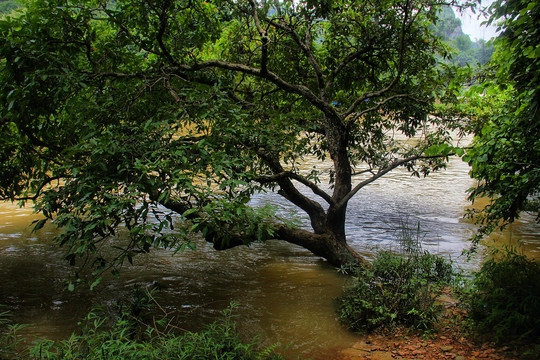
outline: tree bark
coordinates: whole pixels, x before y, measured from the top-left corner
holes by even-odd
[[[330,231],[322,234],[318,234],[301,229],[290,228],[283,225],[276,231],[277,238],[302,247],[310,251],[315,255],[319,256],[327,260],[332,266],[339,267],[353,265],[365,266],[368,262],[357,252],[348,245],[345,239],[331,233]]]

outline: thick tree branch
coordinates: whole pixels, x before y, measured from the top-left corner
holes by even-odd
[[[221,60],[208,60],[190,66],[186,65],[180,65],[176,67],[176,71],[187,72],[193,72],[209,68],[216,68],[233,71],[250,75],[268,80],[285,91],[299,95],[303,97],[330,118],[339,118],[339,116],[333,107],[322,99],[317,96],[307,87],[303,85],[292,84],[286,81],[273,72],[269,71],[263,73],[260,69],[245,65],[244,64],[232,63]]]
[[[261,74],[265,75],[268,71],[267,67],[268,53],[268,45],[269,41],[266,30],[263,29],[260,22],[257,11],[257,5],[254,0],[250,0],[249,2],[252,8],[252,14],[254,22],[258,32],[261,37],[262,44],[261,51]]]
[[[33,196],[16,197],[12,200],[19,201],[34,201],[38,199],[40,195],[44,188],[52,182],[56,180],[59,180],[63,178],[63,176],[55,176],[43,180],[39,187],[36,189],[36,193]],[[8,198],[0,198],[1,202],[2,201],[10,200]]]
[[[314,230],[317,231],[320,223],[325,216],[325,212],[321,205],[317,202],[312,200],[303,194],[295,187],[290,178],[281,174],[287,173],[283,168],[278,160],[273,156],[268,154],[263,150],[258,150],[257,153],[261,158],[270,168],[275,175],[275,181],[280,187],[279,194],[306,212],[310,217]]]
[[[160,49],[162,53],[173,66],[178,64],[167,48],[163,40],[164,35],[168,25],[168,16],[167,12],[171,2],[170,0],[165,0],[162,4],[162,10],[159,16],[159,27],[158,32],[156,38]]]
[[[335,205],[334,199],[315,184],[304,177],[291,171],[285,171],[274,175],[258,177],[254,180],[262,184],[276,182],[284,178],[288,178],[293,179],[310,188],[314,194],[319,196],[324,199],[327,203],[331,205]]]
[[[309,45],[310,35],[310,29],[306,30],[307,34],[306,35],[306,42],[302,41],[298,33],[292,29],[281,23],[276,22],[270,19],[265,20],[270,24],[276,28],[281,30],[290,35],[300,48],[302,52],[307,59],[315,73],[320,91],[324,94],[326,90],[326,87],[324,83],[325,77],[323,73],[322,69],[311,50]]]
[[[266,184],[270,183],[277,182],[282,179],[287,177],[291,174],[290,173],[289,171],[285,171],[283,172],[277,173],[273,175],[261,176],[258,177],[254,179],[257,182],[261,184]]]
[[[38,146],[47,148],[57,152],[61,152],[64,148],[46,142],[39,138],[35,136],[29,128],[23,125],[24,126],[19,126],[20,131],[27,136],[27,137],[34,146]]]
[[[302,247],[309,250],[315,255],[323,257],[331,264],[335,266],[340,266],[354,264],[362,266],[367,266],[366,260],[361,256],[345,242],[338,241],[328,234],[319,234],[310,232],[303,229],[291,228],[285,225],[280,225],[275,230],[276,238]]]
[[[330,205],[335,205],[335,202],[333,198],[317,186],[317,185],[310,181],[306,178],[298,174],[294,173],[292,173],[290,177],[295,180],[310,188],[313,192],[315,194],[321,197]]]
[[[160,199],[160,190],[153,189],[147,192],[151,200],[162,205],[164,207],[181,215],[186,219],[197,219],[201,217],[201,212],[192,212],[184,215],[187,211],[193,209],[189,202],[180,200],[172,197]],[[245,244],[243,237],[240,233],[235,236],[229,236],[225,237],[222,233],[209,231],[204,237],[205,241],[212,243],[214,248],[217,250],[224,250]]]

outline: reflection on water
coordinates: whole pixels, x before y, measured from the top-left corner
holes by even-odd
[[[20,209],[10,204],[0,204],[0,275],[2,279],[0,302],[8,306],[18,322],[35,324],[24,330],[25,334],[38,337],[62,338],[75,329],[77,323],[95,304],[112,304],[128,295],[135,284],[143,285],[158,281],[162,287],[160,304],[167,310],[178,314],[181,328],[195,331],[215,319],[232,301],[242,305],[235,311],[242,335],[249,338],[258,334],[269,343],[294,343],[288,353],[319,358],[331,358],[326,351],[346,346],[353,341],[353,336],[341,327],[335,319],[332,302],[340,293],[345,279],[323,261],[303,249],[283,242],[275,241],[218,252],[202,241],[198,245],[198,250],[172,256],[170,252],[159,250],[138,259],[134,265],[124,269],[120,278],[108,278],[93,292],[80,288],[72,292],[65,291],[65,282],[72,277],[72,269],[61,261],[61,251],[50,242],[55,232],[48,226],[36,233],[30,233],[29,223],[39,217],[26,208]],[[414,227],[419,222],[425,247],[434,252],[451,256],[454,261],[466,269],[476,265],[459,256],[469,246],[466,240],[472,233],[474,226],[462,219],[468,204],[464,190],[472,186],[466,165],[455,159],[447,170],[424,179],[411,178],[406,171],[397,171],[363,189],[351,202],[348,212],[347,232],[352,246],[371,258],[377,248],[396,247],[396,230],[404,220]],[[523,238],[528,254],[540,256],[539,226],[524,218],[512,228],[512,238]],[[271,203],[278,206],[283,217],[295,211],[274,194],[260,194],[253,199],[255,205]]]

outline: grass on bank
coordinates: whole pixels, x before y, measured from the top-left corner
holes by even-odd
[[[9,311],[4,309],[4,306],[0,304],[0,359],[13,359],[17,358],[17,353],[19,346],[22,341],[17,335],[17,333],[24,325],[14,324],[11,322],[10,315]]]
[[[264,348],[258,338],[247,344],[240,339],[232,313],[234,305],[223,311],[222,317],[199,332],[180,332],[172,324],[170,317],[166,316],[158,320],[153,316],[148,316],[150,308],[148,298],[136,299],[117,308],[122,312],[116,316],[99,308],[92,312],[82,321],[80,333],[71,335],[68,339],[61,341],[43,340],[36,343],[24,353],[20,353],[21,347],[17,345],[15,332],[7,333],[0,337],[0,359],[29,359],[68,360],[72,359],[103,360],[119,360],[130,359],[159,360],[174,359],[197,360],[277,360],[285,358],[276,351],[278,345]],[[3,320],[4,324],[8,321],[4,315]]]

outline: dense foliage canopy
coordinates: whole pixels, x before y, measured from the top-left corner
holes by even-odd
[[[492,62],[483,71],[481,84],[474,86],[470,92],[469,102],[472,106],[471,116],[477,119],[477,133],[473,145],[466,157],[472,167],[471,175],[479,181],[477,186],[471,190],[471,198],[486,197],[492,199],[485,208],[475,213],[482,224],[476,240],[489,233],[499,226],[503,226],[514,221],[523,210],[529,210],[536,214],[537,220],[540,221],[540,207],[538,203],[540,192],[540,46],[538,40],[540,33],[536,19],[540,16],[540,4],[536,1],[509,1],[495,1],[490,8],[492,16],[490,21],[498,23],[502,33],[495,42],[496,50]]]
[[[120,263],[156,246],[178,249],[191,245],[190,233],[197,232],[220,249],[275,237],[303,246],[337,266],[362,258],[346,244],[345,221],[348,200],[364,187],[398,166],[407,166],[414,174],[425,174],[444,165],[441,161],[451,153],[451,132],[461,126],[461,121],[438,112],[437,102],[457,99],[450,83],[451,69],[437,61],[448,55],[448,49],[432,31],[441,3],[433,0],[380,1],[348,0],[295,2],[128,0],[31,0],[24,12],[0,20],[0,136],[0,199],[31,200],[46,219],[35,224],[38,229],[50,220],[63,229],[59,239],[72,263],[90,261],[101,271],[111,263]],[[249,207],[252,194],[273,189],[307,214],[312,222],[310,231],[272,215],[272,210]],[[318,159],[321,165],[307,170],[301,163],[306,157]],[[119,231],[127,233],[128,240],[118,240]],[[181,225],[172,215],[182,216]]]

